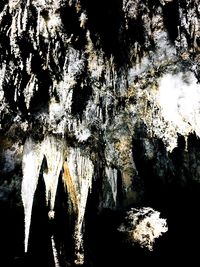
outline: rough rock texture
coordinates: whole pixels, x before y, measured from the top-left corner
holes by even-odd
[[[151,251],[153,250],[153,246],[155,242],[156,239],[168,230],[166,220],[161,218],[160,217],[160,213],[148,207],[144,207],[139,209],[132,208],[129,212],[128,210],[127,215],[125,219],[125,223],[124,223],[117,229],[127,235],[127,239],[134,244],[135,243],[139,243],[141,247],[145,247]]]
[[[177,255],[195,255],[192,236],[200,236],[197,230],[198,198],[200,178],[200,140],[200,88],[199,83],[200,21],[200,6],[198,0],[136,0],[2,0],[0,5],[0,202],[2,207],[3,219],[1,229],[6,229],[1,242],[2,260],[5,264],[17,264],[27,266],[38,264],[39,259],[46,266],[76,264],[84,263],[93,266],[103,266],[107,255],[110,266],[120,259],[124,266],[129,266],[129,248],[125,249],[114,244],[116,236],[113,229],[125,210],[131,206],[151,206],[162,212],[169,221],[169,234],[167,240],[155,254],[164,256],[166,247],[172,260],[174,254],[173,246],[178,242]],[[105,243],[106,232],[111,238],[102,247],[93,243]],[[23,247],[23,238],[28,256],[24,260]],[[190,253],[181,253],[192,247],[194,251]],[[188,245],[182,246],[183,235]],[[25,231],[23,224],[23,211],[25,215]],[[138,251],[138,260],[143,252]],[[106,248],[110,249],[109,256]]]

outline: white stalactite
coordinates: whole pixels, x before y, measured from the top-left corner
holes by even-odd
[[[64,157],[64,142],[52,136],[47,136],[41,143],[37,143],[30,138],[25,142],[23,156],[23,170],[22,193],[22,197],[25,214],[25,252],[27,252],[32,210],[33,201],[38,182],[40,169],[45,155],[47,163],[47,169],[43,171],[43,175],[46,189],[46,198],[47,204],[50,204],[49,218],[54,218],[54,206],[59,176],[63,165]],[[74,188],[75,188],[77,211],[77,218],[75,226],[75,242],[76,264],[84,264],[83,233],[82,229],[83,225],[88,193],[92,186],[93,169],[93,165],[90,159],[82,154],[81,150],[79,148],[71,149],[68,152],[68,156],[67,163]]]
[[[94,168],[92,163],[90,159],[82,154],[80,149],[76,148],[74,149],[70,149],[68,157],[67,162],[69,169],[70,174],[72,178],[72,181],[76,190],[77,197],[77,201],[78,213],[75,228],[75,248],[76,258],[75,263],[78,264],[83,264],[84,262],[83,239],[83,234],[82,230],[85,212],[88,194],[92,186],[92,180]]]
[[[31,100],[34,94],[34,92],[37,87],[37,82],[36,78],[34,74],[32,74],[31,77],[24,90],[24,96],[27,109],[29,109]]]
[[[21,191],[24,208],[25,218],[25,253],[28,249],[28,243],[30,227],[32,210],[33,201],[36,188],[38,183],[39,175],[43,160],[44,156],[46,157],[48,166],[47,171],[43,173],[45,183],[46,191],[46,196],[47,204],[50,203],[50,217],[53,217],[54,212],[53,211],[54,207],[57,188],[60,172],[62,168],[63,162],[63,156],[64,146],[63,142],[55,137],[51,136],[47,136],[41,143],[37,143],[30,138],[26,140],[24,147],[23,156],[23,163],[22,168],[23,172],[22,189]]]
[[[31,220],[32,208],[35,191],[37,187],[39,175],[40,170],[43,158],[43,154],[40,148],[40,144],[35,143],[30,137],[29,139],[27,139],[24,146],[23,157],[22,167],[23,173],[22,187],[21,191],[23,204],[24,205],[25,221],[25,252],[27,252],[28,248],[28,243],[30,227]]]

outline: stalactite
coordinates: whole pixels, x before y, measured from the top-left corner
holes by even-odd
[[[64,170],[63,175],[63,181],[65,186],[65,190],[68,192],[70,200],[72,207],[69,211],[70,213],[74,212],[76,214],[78,211],[78,207],[77,192],[71,176],[69,170],[69,168],[67,162],[64,162],[64,167],[63,165]]]
[[[161,153],[168,155],[177,147],[177,133],[187,139],[193,131],[200,137],[199,110],[200,97],[199,90],[200,12],[198,1],[146,0],[95,1],[65,0],[9,0],[0,2],[0,134],[11,139],[18,138],[17,146],[21,147],[22,140],[25,140],[22,161],[23,175],[21,193],[25,218],[25,249],[27,253],[33,201],[39,177],[43,175],[46,191],[46,203],[49,208],[49,219],[54,219],[54,208],[59,176],[62,175],[63,181],[68,198],[69,215],[76,218],[74,231],[76,264],[84,264],[84,250],[83,243],[85,210],[88,196],[92,187],[92,180],[106,191],[97,193],[100,201],[96,206],[111,209],[123,208],[138,203],[137,195],[142,194],[135,189],[135,180],[144,178],[142,169],[138,172],[134,159],[137,153],[132,140],[142,140],[144,158],[149,162],[157,160],[160,156],[155,153],[158,149],[157,139],[165,146]],[[168,166],[168,170],[162,170],[166,180],[175,175],[174,167]],[[4,152],[11,169],[15,170],[15,165],[10,163],[8,153]],[[52,246],[56,264],[55,241],[52,236]],[[173,160],[168,156],[168,162],[172,165]],[[42,167],[46,160],[46,170]]]
[[[86,206],[87,198],[92,186],[93,169],[93,165],[90,159],[82,153],[80,149],[76,148],[71,148],[68,152],[67,160],[68,168],[65,164],[65,170],[68,181],[67,183],[69,186],[68,190],[69,194],[71,193],[70,197],[72,198],[72,202],[77,201],[76,206],[77,204],[78,212],[75,225],[75,231],[74,235],[75,239],[75,252],[76,256],[75,263],[78,264],[84,264],[84,258],[83,235],[83,224]],[[75,188],[75,193],[73,192]],[[72,179],[72,184],[71,182]]]
[[[24,207],[25,219],[25,253],[28,249],[28,243],[31,218],[33,201],[38,182],[41,167],[44,156],[46,157],[47,163],[47,170],[42,170],[45,183],[46,191],[46,197],[47,207],[50,203],[49,217],[52,218],[54,217],[54,207],[57,188],[59,176],[62,169],[63,161],[64,147],[64,143],[58,139],[52,136],[46,136],[42,142],[36,142],[30,138],[26,140],[24,147],[23,156],[23,164],[22,168],[23,172],[22,188],[21,193]]]
[[[24,145],[23,158],[22,166],[23,174],[22,187],[21,192],[24,209],[25,219],[25,251],[26,253],[28,249],[29,229],[30,231],[31,218],[32,210],[34,195],[38,182],[40,170],[43,158],[43,154],[39,144],[35,143],[30,137],[29,139],[27,139]]]
[[[5,110],[6,105],[5,102],[4,91],[2,90],[2,86],[4,78],[5,78],[6,64],[4,64],[0,70],[0,117],[3,110]],[[0,130],[1,128],[1,121],[0,123]]]

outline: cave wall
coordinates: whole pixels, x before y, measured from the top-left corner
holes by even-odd
[[[83,236],[85,232],[89,235],[87,228],[93,227],[89,221],[92,217],[98,226],[95,215],[105,210],[122,211],[132,206],[149,205],[162,211],[169,220],[178,208],[181,217],[185,207],[193,206],[192,210],[196,211],[200,179],[199,164],[200,157],[199,146],[200,127],[199,123],[200,107],[199,66],[200,36],[199,24],[200,12],[198,1],[158,0],[133,1],[129,0],[81,0],[57,0],[53,1],[31,0],[22,1],[6,0],[0,2],[0,175],[0,201],[5,219],[2,228],[14,217],[17,223],[11,234],[2,238],[7,245],[2,246],[5,252],[9,250],[9,243],[17,231],[19,233],[8,255],[11,260],[18,255],[23,255],[23,241],[25,237],[25,250],[30,254],[35,250],[32,239],[39,225],[37,218],[41,218],[41,224],[50,228],[42,247],[50,247],[48,238],[53,237],[57,247],[59,261],[64,265],[68,262],[84,263],[84,253],[87,260],[89,248],[84,252],[84,242],[90,247],[92,241]],[[23,209],[25,217],[25,231],[21,225],[23,220]],[[172,222],[172,232],[176,227]],[[21,245],[16,249],[17,241]],[[48,219],[53,226],[48,226]],[[66,232],[63,225],[66,221]],[[48,264],[53,264],[53,258]],[[178,215],[175,221],[179,222]],[[63,231],[54,230],[59,228]]]

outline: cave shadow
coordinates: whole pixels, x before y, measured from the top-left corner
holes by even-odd
[[[176,261],[188,260],[195,262],[198,258],[198,248],[197,244],[200,237],[200,231],[198,226],[200,222],[199,198],[200,196],[200,173],[198,173],[198,164],[200,157],[200,140],[195,133],[191,133],[186,141],[182,135],[178,134],[177,139],[177,145],[172,152],[168,152],[162,140],[158,138],[149,139],[154,151],[154,156],[148,159],[144,142],[144,140],[148,135],[144,132],[133,140],[133,145],[134,149],[133,154],[134,160],[140,177],[144,183],[144,205],[153,207],[161,212],[161,217],[167,218],[168,228],[168,232],[160,239],[156,242],[152,257],[156,262],[165,259],[166,263],[170,264]]]
[[[144,188],[144,197],[139,206],[150,206],[161,213],[160,218],[166,218],[169,230],[155,241],[153,252],[136,245],[132,246],[117,229],[124,219],[127,210],[122,208],[117,210],[105,209],[99,211],[98,206],[99,201],[98,190],[89,195],[85,217],[85,251],[86,261],[85,266],[93,267],[121,265],[127,267],[137,264],[141,266],[148,265],[160,266],[164,263],[168,265],[188,260],[192,266],[198,259],[198,241],[200,237],[200,228],[199,230],[200,218],[199,202],[200,194],[200,174],[197,169],[200,156],[200,140],[195,133],[191,133],[186,140],[182,135],[177,134],[177,147],[170,152],[166,150],[166,148],[162,140],[158,138],[149,138],[144,126],[139,128],[138,132],[133,139],[133,156],[138,171],[138,175],[142,181]],[[153,156],[149,156],[144,140],[148,140],[153,151]]]

